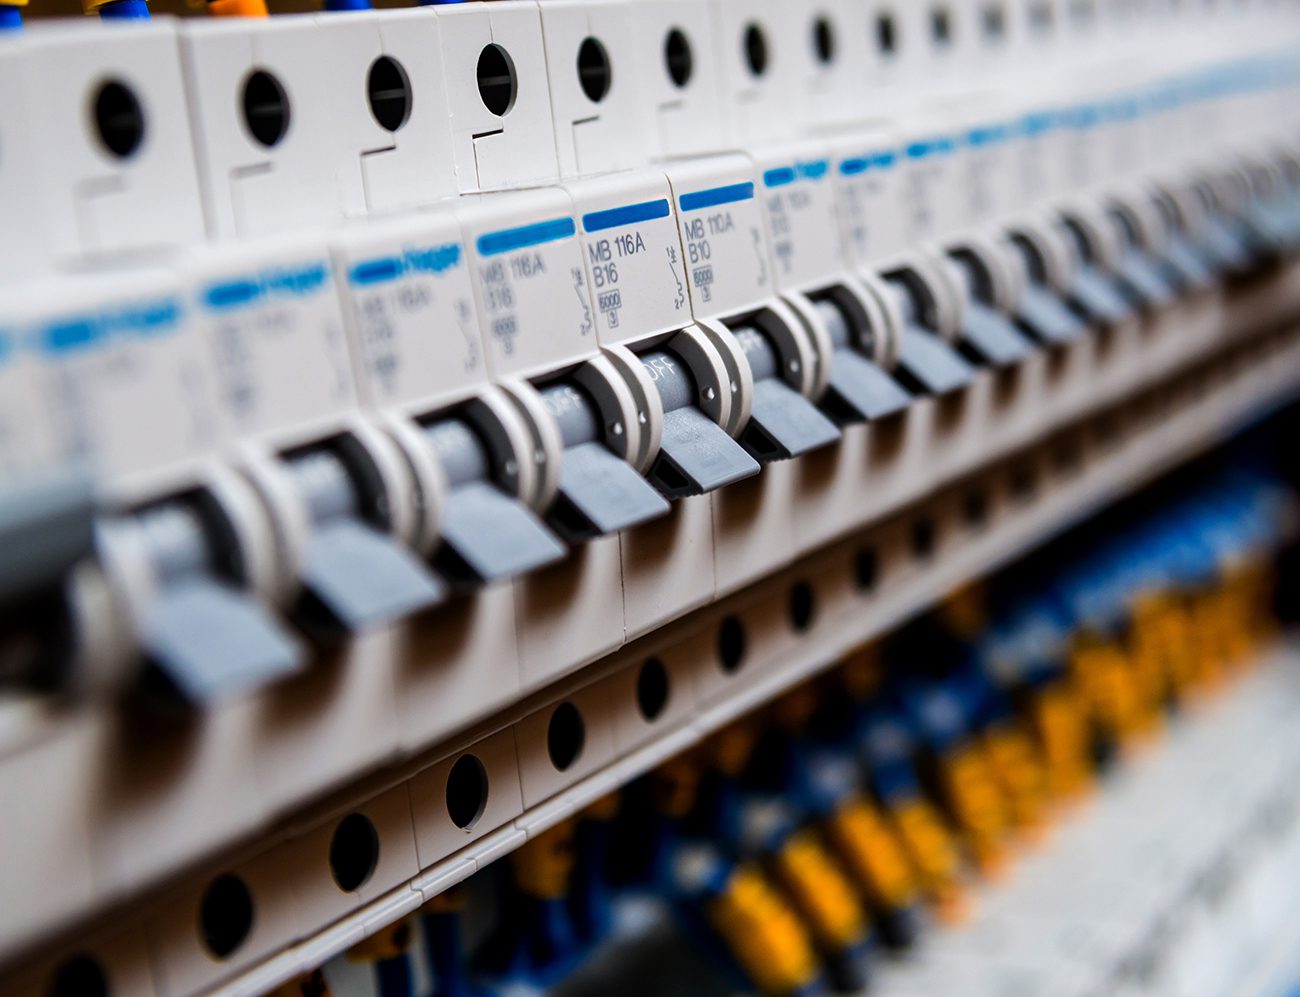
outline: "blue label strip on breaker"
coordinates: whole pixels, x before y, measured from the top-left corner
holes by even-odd
[[[845,159],[839,165],[839,172],[844,176],[855,176],[871,170],[890,169],[896,164],[897,154],[891,151],[884,151],[873,154]]]
[[[329,266],[323,262],[314,262],[305,266],[294,268],[279,268],[251,276],[224,281],[208,286],[201,297],[203,302],[210,310],[219,311],[237,308],[255,302],[264,297],[289,295],[303,297],[315,293],[329,283]]]
[[[155,335],[175,327],[179,324],[182,314],[181,304],[176,299],[168,298],[141,305],[135,305],[114,313],[72,317],[48,324],[36,332],[36,344],[40,351],[49,354],[60,354],[72,352],[104,342],[115,334],[144,335]]]
[[[591,233],[667,217],[670,213],[671,207],[666,197],[654,200],[636,203],[599,211],[586,213],[581,217],[584,232]]]
[[[478,237],[476,243],[477,250],[480,256],[498,255],[570,237],[576,233],[576,227],[572,218],[562,217],[515,228],[486,233]]]
[[[905,150],[907,158],[915,160],[935,155],[950,153],[955,150],[956,144],[952,138],[943,137],[910,143]]]
[[[439,274],[455,268],[461,263],[461,247],[459,243],[449,243],[435,246],[404,250],[402,254],[363,261],[353,265],[348,272],[349,283],[358,287],[371,286],[390,282],[412,273],[428,273]]]
[[[970,146],[978,148],[1006,141],[1011,137],[1011,130],[1008,126],[999,124],[980,127],[972,129],[967,133],[966,140]]]
[[[679,196],[679,206],[682,211],[693,211],[751,199],[754,197],[754,184],[750,182],[742,182],[688,193]]]

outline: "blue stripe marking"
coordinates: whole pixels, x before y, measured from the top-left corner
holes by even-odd
[[[585,232],[591,233],[666,217],[670,214],[670,204],[666,198],[620,206],[615,208],[586,213],[582,217],[582,224]]]
[[[1010,129],[1003,125],[992,125],[971,129],[967,135],[967,142],[973,147],[981,147],[1002,142],[1010,138]]]
[[[1026,135],[1035,136],[1048,132],[1056,125],[1055,116],[1050,112],[1037,112],[1026,115],[1020,122],[1021,128]]]
[[[792,167],[786,166],[766,170],[763,175],[763,180],[766,187],[773,188],[792,184],[796,179],[796,170]]]
[[[260,284],[254,281],[240,279],[210,286],[204,293],[203,300],[210,308],[218,310],[244,305],[262,296],[263,290]]]
[[[402,260],[396,257],[388,257],[361,262],[355,265],[349,271],[349,282],[356,286],[367,286],[394,281],[405,272],[405,266]]]
[[[810,162],[802,163],[797,164],[797,171],[802,178],[810,180],[821,180],[827,173],[828,165],[826,160],[819,160]]]
[[[679,198],[679,205],[682,211],[692,211],[752,199],[754,195],[754,184],[750,182],[743,182],[682,194]]]
[[[108,330],[107,325],[88,318],[81,318],[58,323],[44,327],[38,334],[40,346],[44,352],[57,354],[75,351],[95,344],[107,338]]]
[[[352,285],[361,287],[387,283],[413,273],[428,273],[439,274],[459,266],[461,259],[461,247],[458,242],[438,245],[404,249],[401,255],[374,258],[356,263],[348,270],[348,280]]]
[[[856,157],[844,160],[839,165],[839,172],[845,176],[854,176],[866,172],[869,166],[869,160],[865,157]]]
[[[498,255],[570,237],[576,233],[576,226],[574,220],[568,216],[528,225],[484,234],[477,238],[476,244],[479,255],[484,256]]]
[[[330,279],[330,270],[326,263],[318,260],[296,268],[279,268],[210,285],[202,292],[201,300],[209,309],[217,311],[241,307],[273,295],[307,296],[322,290]]]
[[[872,168],[881,169],[888,169],[893,167],[897,160],[897,154],[892,151],[877,152],[871,156],[870,163]]]
[[[910,159],[921,159],[933,155],[937,155],[952,152],[955,148],[955,142],[950,138],[936,138],[927,140],[918,141],[908,144],[905,149],[906,156]]]

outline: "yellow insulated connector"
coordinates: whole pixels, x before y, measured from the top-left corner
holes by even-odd
[[[743,865],[733,873],[724,891],[708,905],[708,917],[715,930],[724,938],[730,951],[748,977],[764,995],[783,995],[798,993],[811,985],[817,977],[818,963],[812,943],[795,911],[788,905],[756,867]]]

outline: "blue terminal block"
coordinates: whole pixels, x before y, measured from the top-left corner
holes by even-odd
[[[17,5],[0,4],[0,32],[13,31],[20,31],[23,23],[22,12],[22,7]]]

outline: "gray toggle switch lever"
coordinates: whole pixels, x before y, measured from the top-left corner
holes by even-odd
[[[1242,275],[1253,269],[1257,262],[1256,254],[1240,225],[1219,212],[1206,217],[1200,245],[1219,270],[1231,275]]]
[[[302,624],[318,636],[331,637],[356,632],[386,623],[440,603],[447,595],[445,584],[425,567],[411,550],[369,521],[380,513],[363,507],[363,497],[342,454],[332,449],[317,449],[285,461],[308,508],[313,527],[307,539],[301,578],[303,593],[298,609]]]
[[[576,542],[626,529],[667,513],[670,506],[656,489],[630,465],[604,445],[600,415],[594,401],[582,390],[565,382],[544,388],[539,392],[557,422],[564,445],[558,495],[549,518],[552,524],[567,541]]]
[[[1017,306],[1018,320],[1040,342],[1055,345],[1070,343],[1078,339],[1086,330],[1085,324],[1062,298],[1040,283],[1032,281],[1026,283]]]
[[[46,689],[57,688],[67,679],[77,639],[68,600],[67,581],[76,565],[91,558],[94,552],[94,503],[89,478],[72,468],[27,478],[11,477],[0,491],[0,679]]]
[[[488,584],[513,578],[562,558],[567,550],[527,505],[498,486],[493,479],[489,449],[465,420],[452,416],[423,427],[423,433],[442,464],[450,488],[440,516],[441,544],[434,560],[451,581],[464,585]]]
[[[659,453],[648,477],[662,495],[670,499],[702,494],[758,473],[759,465],[742,446],[695,405],[697,386],[685,362],[667,351],[651,351],[640,358],[660,395],[664,411],[664,423]]]
[[[878,420],[900,412],[910,404],[910,396],[889,374],[853,346],[848,322],[843,312],[832,300],[819,300],[814,303],[828,331],[832,346],[827,393],[822,404],[833,420],[842,425],[854,422]]]
[[[974,375],[972,368],[949,344],[923,326],[918,317],[916,304],[909,289],[896,283],[895,287],[905,322],[900,332],[897,367],[905,386],[919,394],[946,395],[964,388],[969,385]]]
[[[1116,325],[1130,319],[1134,313],[1134,307],[1113,279],[1093,263],[1084,262],[1077,267],[1070,290],[1070,297],[1090,320],[1101,325]]]
[[[1181,288],[1188,291],[1206,291],[1215,284],[1215,277],[1212,260],[1188,239],[1184,232],[1178,230],[1172,234],[1165,248],[1165,258]]]
[[[968,293],[961,331],[961,338],[968,352],[979,362],[995,367],[1010,367],[1024,360],[1033,351],[1033,345],[1008,317],[987,303],[986,296],[973,264],[958,257],[956,263],[967,285]]]
[[[754,392],[750,418],[742,432],[741,443],[760,462],[789,459],[838,440],[841,434],[835,424],[808,399],[785,383],[780,376],[780,360],[774,347],[762,333],[751,327],[741,327],[732,330],[750,365],[754,386]]]
[[[233,565],[222,566],[222,561],[238,555],[233,541],[205,523],[199,506],[182,500],[140,512],[133,520],[152,567],[156,591],[141,622],[141,642],[150,671],[145,684],[159,685],[191,706],[205,705],[270,683],[300,670],[304,661],[303,649],[263,604],[227,579]]]
[[[1117,277],[1133,296],[1142,308],[1155,309],[1166,307],[1176,299],[1178,292],[1161,262],[1144,249],[1131,247],[1122,254],[1117,266]]]

